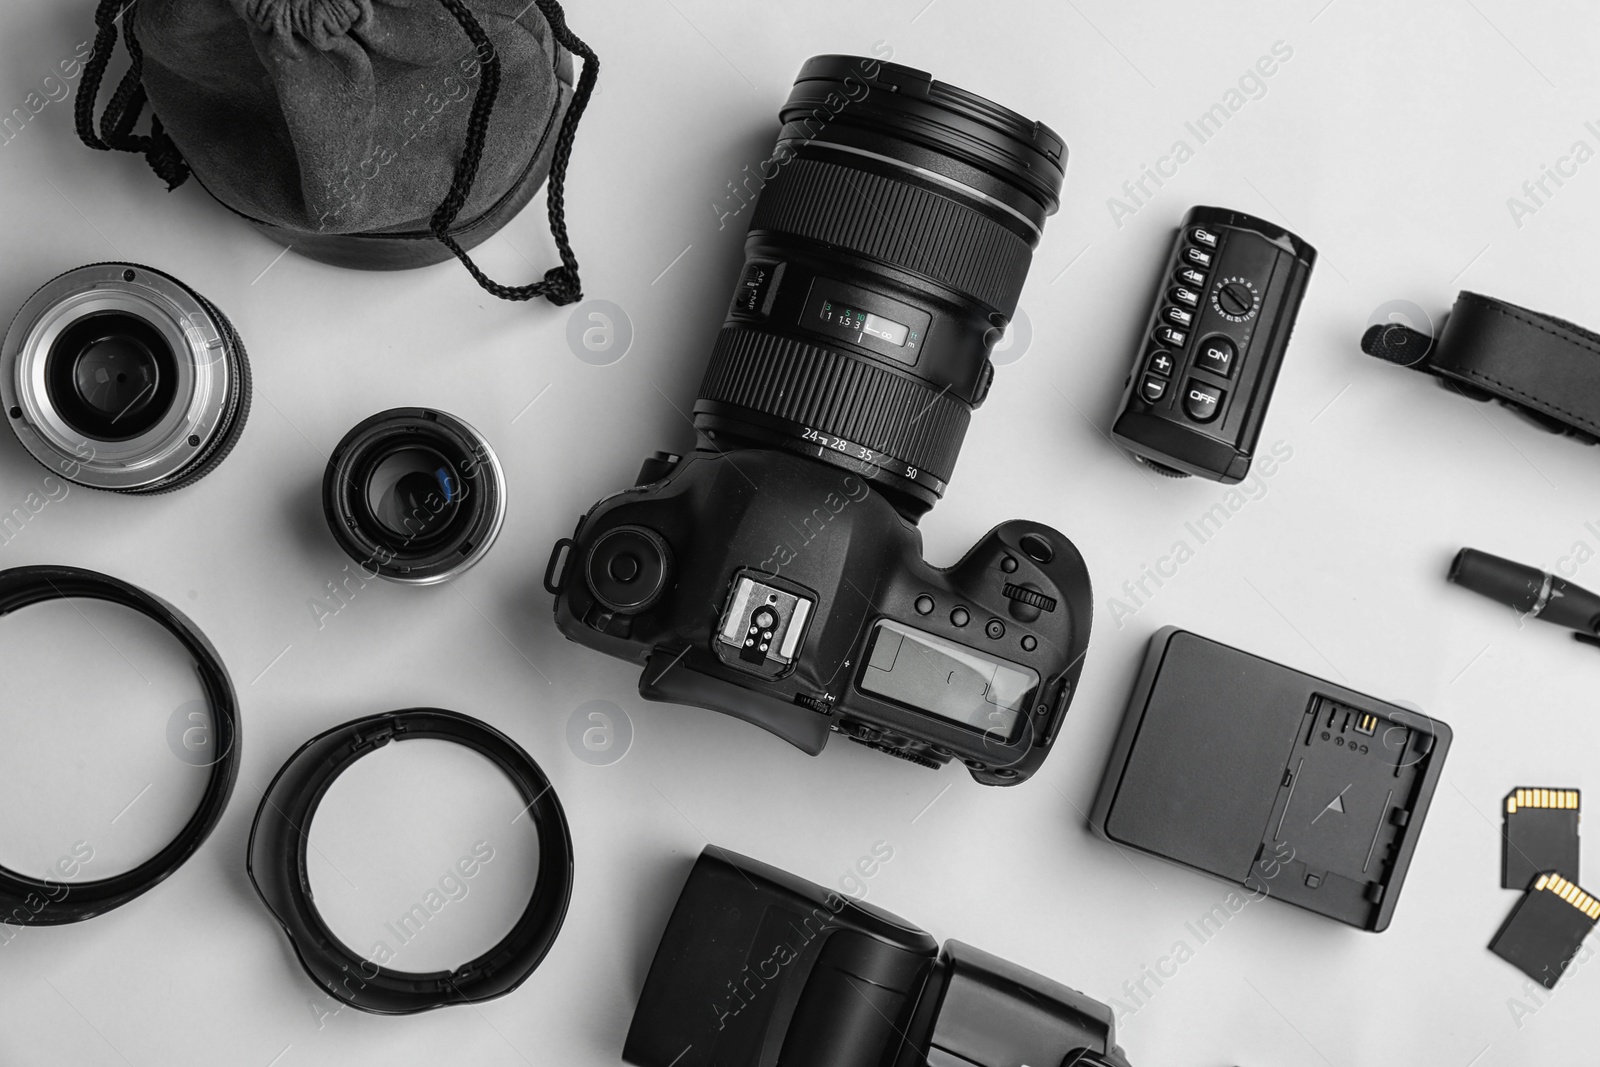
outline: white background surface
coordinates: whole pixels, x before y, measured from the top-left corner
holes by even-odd
[[[242,696],[244,761],[233,803],[206,846],[160,889],[113,913],[73,927],[25,931],[0,948],[0,1064],[612,1064],[687,862],[710,840],[832,886],[881,840],[895,853],[867,884],[871,901],[1108,1000],[1171,950],[1228,886],[1094,840],[1083,822],[1148,634],[1170,622],[1426,710],[1457,735],[1391,931],[1371,936],[1274,902],[1248,907],[1121,1023],[1120,1038],[1136,1066],[1594,1063],[1600,969],[1579,968],[1547,1002],[1526,999],[1522,975],[1484,950],[1515,898],[1498,887],[1498,801],[1516,784],[1595,787],[1597,653],[1445,583],[1447,561],[1463,543],[1547,566],[1600,543],[1597,453],[1361,355],[1355,343],[1374,308],[1398,298],[1440,313],[1468,287],[1595,326],[1600,162],[1588,162],[1518,227],[1506,201],[1600,123],[1592,44],[1600,21],[1586,5],[1475,0],[1399,5],[1354,0],[1146,5],[900,0],[878,4],[572,0],[571,20],[606,62],[573,162],[568,205],[588,296],[621,304],[637,332],[626,359],[601,368],[578,361],[565,343],[568,309],[497,303],[452,264],[400,276],[350,274],[280,253],[189,184],[168,196],[138,158],[95,156],[75,142],[70,103],[52,103],[0,152],[0,306],[6,314],[61,269],[121,257],[173,271],[227,311],[249,343],[257,403],[237,452],[202,483],[169,496],[135,500],[75,489],[0,548],[0,565],[57,562],[107,569],[187,610],[223,654]],[[767,155],[791,77],[811,53],[868,50],[882,40],[909,64],[1054,125],[1071,147],[1065,191],[1021,300],[1034,336],[976,416],[947,499],[923,521],[928,559],[947,565],[996,522],[1016,515],[1051,523],[1077,541],[1096,581],[1095,637],[1064,734],[1039,776],[1019,789],[983,789],[957,768],[934,774],[840,741],[815,760],[729,717],[639,701],[634,669],[563,641],[539,582],[550,546],[591,502],[628,484],[645,453],[690,444],[688,411],[740,261],[746,214],[717,229],[725,183]],[[565,929],[542,968],[513,996],[399,1020],[341,1011],[307,980],[244,875],[244,844],[262,789],[289,754],[314,733],[361,714],[429,703],[483,717],[520,741],[554,778],[577,842],[577,886]],[[1221,203],[1288,224],[1322,252],[1262,440],[1294,451],[1225,527],[1119,628],[1111,601],[1226,492],[1220,485],[1146,477],[1104,437],[1175,221],[1193,203]],[[503,457],[512,501],[503,537],[483,563],[450,586],[421,590],[372,583],[320,628],[310,606],[346,563],[325,531],[317,493],[328,450],[363,416],[396,404],[436,405],[477,425]],[[5,781],[45,758],[59,770],[40,793],[8,788],[2,824],[17,842],[171,830],[113,816],[135,791],[94,770],[144,758],[127,776],[162,781],[185,770],[160,743],[171,705],[149,706],[147,743],[118,752],[91,715],[43,725],[10,676]],[[422,829],[352,814],[327,838],[331,862],[373,866],[373,839],[409,856],[408,881],[367,887],[412,900],[475,839],[512,834],[498,797],[444,788],[461,774],[396,765],[371,785],[413,795],[404,810]],[[20,105],[91,30],[91,4],[9,0],[0,26],[0,111]],[[1279,40],[1293,57],[1120,229],[1106,202],[1153,161]],[[632,718],[632,748],[619,763],[591,767],[568,749],[568,718],[589,700],[614,701]],[[524,281],[553,261],[539,201],[481,253],[496,275]],[[43,474],[11,440],[0,441],[0,506],[21,501]],[[55,803],[87,790],[100,805],[74,822]],[[84,671],[112,670],[85,641]],[[1600,562],[1576,577],[1600,588]]]

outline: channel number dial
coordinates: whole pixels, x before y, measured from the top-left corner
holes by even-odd
[[[1215,311],[1228,321],[1236,323],[1246,322],[1255,317],[1260,305],[1260,294],[1255,282],[1243,276],[1229,276],[1219,279],[1211,293],[1211,302]]]

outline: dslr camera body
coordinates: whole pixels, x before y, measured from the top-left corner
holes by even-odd
[[[597,503],[552,553],[545,579],[560,630],[571,640],[644,666],[638,689],[644,698],[705,707],[755,723],[816,755],[832,732],[930,768],[959,758],[981,784],[1010,785],[1028,778],[1045,759],[1071,702],[1088,642],[1092,605],[1087,567],[1069,539],[1044,524],[1016,519],[995,527],[951,569],[925,563],[916,522],[944,492],[970,418],[993,380],[989,353],[1010,319],[1046,216],[1057,208],[1066,147],[1049,128],[908,68],[855,57],[823,56],[806,62],[783,114],[784,129],[746,241],[746,261],[695,407],[697,449],[687,457],[658,452],[644,463],[636,486]]]

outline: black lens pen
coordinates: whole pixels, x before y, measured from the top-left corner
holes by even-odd
[[[1600,597],[1553,574],[1470,548],[1463,548],[1456,556],[1449,573],[1450,581],[1511,607],[1522,614],[1574,630],[1577,640],[1600,646]]]

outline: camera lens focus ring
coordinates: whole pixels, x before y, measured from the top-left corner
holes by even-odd
[[[771,231],[813,240],[925,276],[1004,315],[1013,313],[1032,260],[1031,245],[1006,226],[955,200],[910,182],[821,159],[803,157],[792,160],[763,190],[752,219],[751,232]],[[834,146],[817,145],[810,151],[825,152]]]
[[[981,190],[987,199],[1000,202],[1036,230],[1057,210],[1068,150],[1061,136],[1047,126],[971,92],[937,81],[925,71],[867,57],[821,54],[806,61],[780,114],[787,135],[803,142],[843,144],[894,157],[932,175]]]

